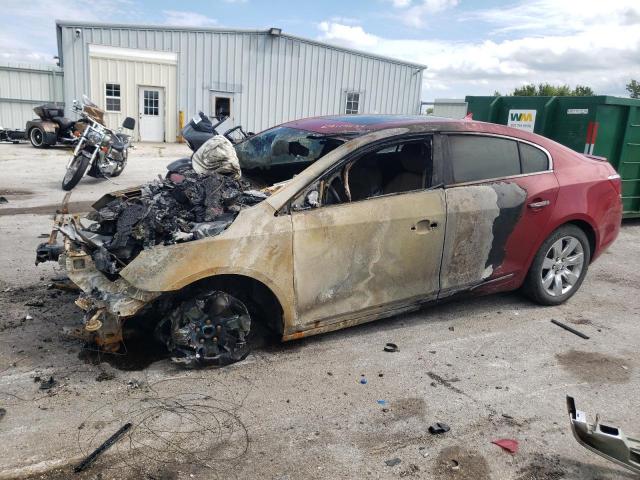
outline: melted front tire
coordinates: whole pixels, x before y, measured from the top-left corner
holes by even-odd
[[[233,295],[217,290],[197,294],[191,298],[181,302],[169,315],[170,331],[167,345],[171,353],[173,361],[187,367],[209,366],[207,365],[224,366],[244,359],[249,353],[247,341],[251,325],[251,319],[245,304]]]

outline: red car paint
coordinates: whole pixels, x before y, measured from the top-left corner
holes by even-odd
[[[527,197],[521,217],[505,244],[505,255],[502,264],[493,271],[491,278],[505,278],[495,282],[490,282],[478,288],[477,292],[488,293],[519,288],[524,281],[532,261],[540,246],[553,231],[567,223],[577,223],[592,241],[591,261],[595,260],[617,238],[622,220],[621,181],[613,167],[605,161],[578,153],[543,136],[501,125],[464,119],[460,120],[420,116],[368,115],[346,115],[309,118],[288,122],[284,126],[326,134],[362,134],[377,130],[420,124],[428,125],[428,130],[441,133],[468,132],[500,135],[528,141],[546,149],[552,157],[553,170],[546,173],[512,178],[504,181],[516,183],[527,191]],[[540,209],[529,208],[527,204],[548,199],[549,205]],[[495,181],[475,183],[495,183]]]
[[[528,196],[526,204],[539,199],[551,201],[541,212],[527,207],[505,246],[506,254],[502,264],[491,277],[514,274],[510,279],[483,287],[478,290],[486,293],[519,288],[523,283],[532,261],[540,246],[553,231],[566,223],[577,222],[593,240],[591,261],[595,260],[616,238],[619,232],[622,218],[621,181],[615,170],[609,163],[588,158],[543,136],[495,124],[465,121],[456,123],[455,130],[497,134],[527,140],[544,148],[551,154],[554,172],[511,179],[527,190]]]

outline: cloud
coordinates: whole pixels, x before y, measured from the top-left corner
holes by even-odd
[[[532,0],[521,2],[508,7],[495,8],[470,12],[462,16],[462,20],[480,20],[496,26],[494,33],[525,32],[545,35],[551,32],[555,34],[585,31],[595,26],[602,25],[620,25],[624,26],[637,25],[640,29],[640,3],[636,0],[565,0],[561,1],[553,0]]]
[[[323,41],[332,42],[359,48],[375,47],[379,43],[379,38],[373,35],[366,33],[361,26],[344,25],[336,22],[324,21],[318,24],[318,28],[322,32],[318,39]]]
[[[459,0],[418,0],[415,4],[410,0],[390,0],[394,8],[398,11],[390,15],[396,18],[406,25],[417,28],[423,27],[426,23],[425,17],[439,13],[458,5]]]
[[[163,10],[163,14],[165,17],[165,24],[175,26],[207,27],[214,26],[218,24],[217,20],[196,12],[188,11],[167,10]]]
[[[59,9],[60,5],[55,4],[48,0],[33,0],[29,2],[9,2],[2,5],[2,25],[0,29],[0,60],[15,63],[19,62],[36,63],[54,63],[53,56],[57,54],[57,46],[55,24],[55,19],[75,21],[102,22],[114,21],[121,22],[122,17],[133,21],[141,16],[136,4],[129,0],[101,0],[99,8],[69,8]]]
[[[624,95],[624,83],[640,72],[640,28],[634,24],[616,24],[600,22],[592,25],[586,24],[570,33],[557,35],[539,36],[524,34],[518,38],[472,42],[460,42],[430,39],[391,39],[367,33],[362,27],[355,27],[326,22],[321,22],[319,39],[326,41],[383,55],[427,65],[423,78],[423,98],[432,98],[436,96],[461,97],[470,94],[492,94],[495,89],[505,94],[517,86],[533,82],[545,82],[574,85],[578,84],[589,85],[598,93]]]

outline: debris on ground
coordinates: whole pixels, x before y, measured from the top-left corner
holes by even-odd
[[[40,384],[39,389],[42,390],[48,390],[54,387],[57,383],[53,376],[50,376],[49,379],[44,380],[40,380],[40,377],[36,377],[33,381],[40,381]]]
[[[518,441],[514,439],[500,439],[498,440],[494,440],[490,442],[494,444],[509,452],[510,453],[514,454],[518,451],[519,445]]]
[[[267,194],[252,189],[248,182],[213,172],[201,174],[192,169],[186,169],[179,172],[171,172],[167,178],[159,178],[142,186],[139,190],[110,194],[104,197],[94,205],[95,210],[89,213],[86,218],[94,223],[84,225],[80,220],[58,227],[62,234],[88,246],[97,269],[108,274],[115,274],[138,255],[141,251],[159,245],[167,245],[201,239],[219,234],[231,224],[241,209],[257,204],[267,198]],[[60,252],[43,252],[51,246],[46,243],[37,248],[40,261],[56,260]]]
[[[24,316],[24,320],[28,321],[33,320],[33,317],[31,315],[27,314]]]
[[[24,305],[27,306],[38,307],[42,307],[44,306],[44,302],[42,300],[36,299],[35,299],[27,301]]]
[[[398,352],[399,350],[397,344],[388,342],[390,343],[386,343],[385,346],[383,350],[386,352]]]
[[[56,282],[52,283],[47,286],[48,289],[53,289],[71,292],[74,293],[80,292],[80,288],[74,284],[69,281],[67,282]]]
[[[583,333],[573,328],[554,319],[552,319],[551,322],[552,323],[576,335],[584,339],[589,339],[590,337]]]
[[[390,459],[385,461],[385,464],[390,467],[396,466],[397,465],[401,463],[401,459],[397,458],[399,457],[394,457],[396,458]]]
[[[133,380],[129,380],[127,383],[128,387],[132,389],[137,389],[142,387],[144,383],[138,380],[134,379]]]
[[[452,326],[448,327],[449,332],[450,331],[454,331],[455,330],[454,326]]]
[[[0,420],[2,420],[5,416],[7,411],[5,410],[7,409],[1,408],[0,409]]]
[[[74,467],[74,472],[77,473],[81,472],[90,466],[94,462],[97,457],[109,448],[115,443],[132,427],[132,423],[127,423],[122,427],[97,448],[79,464]]]
[[[362,374],[360,379],[359,382],[359,383],[365,385],[363,384],[367,384],[367,380],[364,374]]]
[[[377,402],[379,405],[386,405],[388,402],[386,400],[381,399],[377,400]]]
[[[442,434],[447,432],[451,429],[450,428],[447,424],[440,422],[436,422],[436,423],[430,426],[428,430],[433,435]]]
[[[115,376],[113,373],[107,372],[103,370],[95,377],[95,381],[98,382],[114,380]]]
[[[9,203],[7,199],[5,198],[7,197],[1,196],[0,197],[0,204],[4,204]]]

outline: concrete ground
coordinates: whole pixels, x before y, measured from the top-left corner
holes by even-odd
[[[0,145],[1,192],[10,202],[0,207],[0,407],[7,411],[0,419],[0,479],[27,478],[64,479],[227,479],[376,478],[557,480],[638,478],[586,450],[571,437],[564,399],[569,393],[592,419],[596,412],[631,434],[640,434],[640,419],[637,415],[640,366],[639,345],[640,223],[625,222],[618,240],[592,267],[580,291],[564,306],[542,308],[514,293],[458,301],[367,325],[282,345],[271,345],[252,353],[246,361],[225,368],[186,371],[175,366],[158,352],[144,351],[145,339],[130,339],[128,355],[105,355],[83,349],[82,344],[59,333],[63,326],[77,326],[81,318],[72,293],[46,289],[58,272],[50,265],[32,265],[39,234],[49,233],[51,215],[64,194],[59,187],[69,151],[56,149],[36,150],[27,145]],[[141,183],[163,172],[165,163],[188,152],[181,145],[138,145],[117,184],[84,178],[71,197],[80,211],[104,192]],[[82,474],[71,474],[71,467],[128,421],[133,425],[126,435]],[[490,442],[502,438],[517,439],[521,448],[513,456]],[[587,341],[550,324],[551,318],[567,323],[591,336]],[[433,437],[427,428],[437,421],[451,426],[449,433]],[[399,352],[383,352],[385,342],[397,343]],[[56,383],[48,390],[39,389],[51,376]],[[399,459],[392,467],[384,462]]]

